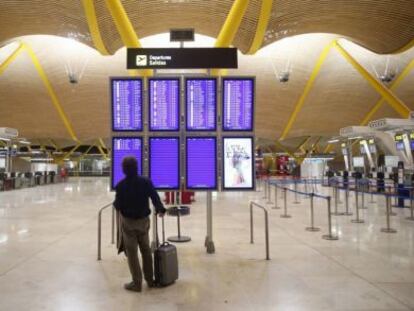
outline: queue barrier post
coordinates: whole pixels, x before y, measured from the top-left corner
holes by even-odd
[[[334,201],[335,206],[335,210],[333,214],[332,212],[332,215],[339,216],[344,215],[344,213],[338,211],[339,192],[338,189],[338,184],[337,182],[334,186],[334,195],[335,203]]]
[[[267,199],[267,190],[268,192],[267,183],[267,179],[266,179],[262,182],[264,182],[264,186],[263,184],[264,190],[264,197],[261,198],[263,199]]]
[[[390,233],[395,233],[398,231],[394,229],[392,227],[391,229],[390,222],[391,202],[391,199],[389,195],[386,195],[386,227],[381,229],[381,232]]]
[[[350,216],[351,214],[352,216],[352,212],[349,211],[349,189],[347,186],[345,189],[345,205],[346,211],[345,209],[344,215]]]
[[[268,216],[268,212],[266,208],[252,201],[250,201],[250,243],[254,245],[254,232],[253,211],[253,206],[254,206],[258,207],[264,211],[265,231],[265,236],[266,256],[266,260],[270,260],[270,256],[269,237],[269,231]]]
[[[97,242],[97,259],[99,262],[102,258],[101,257],[101,245],[102,225],[102,212],[107,208],[111,206],[112,206],[111,233],[111,242],[113,245],[114,241],[114,230],[115,232],[114,226],[115,222],[114,218],[115,214],[114,208],[112,203],[109,203],[101,208],[98,213],[98,223]]]
[[[284,189],[283,187],[283,191],[284,205],[284,214],[280,215],[281,218],[291,218],[292,216],[287,214],[287,191],[286,186]]]
[[[310,195],[310,227],[306,227],[305,231],[315,232],[320,231],[320,228],[314,226],[314,195],[313,191]]]
[[[414,221],[414,208],[413,195],[414,189],[411,189],[410,194],[410,216],[405,218],[408,220]]]
[[[268,189],[267,190],[267,200],[266,204],[274,204],[271,201],[271,187],[270,182],[268,179],[267,185]]]
[[[275,202],[273,207],[271,208],[274,209],[280,209],[280,208],[277,203],[278,187],[276,183],[274,186],[275,189],[274,194]]]
[[[359,208],[359,204],[358,200],[359,194],[357,187],[355,190],[355,204],[356,218],[351,220],[352,223],[363,223],[366,222],[362,219],[360,219]]]
[[[299,204],[301,202],[298,199],[298,187],[297,180],[295,180],[294,183],[294,197],[295,199],[293,203],[295,204]]]
[[[336,235],[333,235],[332,230],[332,223],[331,206],[331,197],[328,197],[327,199],[328,217],[328,233],[327,235],[323,235],[322,238],[326,240],[337,240],[340,238]]]

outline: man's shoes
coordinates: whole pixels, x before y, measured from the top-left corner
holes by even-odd
[[[132,280],[132,282],[124,284],[124,288],[127,290],[137,292],[141,292],[142,290],[142,289],[141,285],[139,285],[135,284]]]

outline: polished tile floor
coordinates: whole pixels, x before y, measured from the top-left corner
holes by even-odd
[[[405,219],[410,211],[394,209],[398,215],[391,218],[391,225],[399,231],[393,235],[380,232],[385,223],[383,198],[377,198],[377,203],[367,203],[368,209],[362,211],[365,224],[356,224],[349,222],[355,216],[337,216],[333,218],[334,233],[339,235],[339,241],[327,241],[320,237],[327,232],[327,210],[325,200],[315,200],[315,225],[321,227],[321,232],[308,232],[303,229],[309,225],[309,199],[301,198],[301,204],[293,204],[293,195],[288,195],[288,213],[294,217],[287,219],[280,218],[281,210],[274,209],[262,199],[264,192],[236,193],[220,193],[214,196],[214,238],[217,254],[207,255],[204,248],[206,229],[205,193],[197,194],[197,201],[191,209],[191,215],[182,219],[182,232],[192,237],[192,241],[178,246],[180,266],[180,279],[175,285],[162,289],[145,289],[141,294],[124,291],[122,284],[130,279],[124,255],[118,256],[110,242],[110,212],[105,211],[103,221],[103,261],[96,261],[97,210],[113,199],[113,193],[108,192],[106,178],[72,179],[67,183],[0,193],[0,310],[248,310],[414,310],[414,222]],[[249,200],[254,200],[269,208],[271,261],[265,261],[263,212],[255,209],[255,245],[249,244]],[[176,234],[176,222],[174,218],[166,217],[167,235]],[[327,188],[318,190],[329,194]],[[351,209],[355,201],[351,198]],[[343,203],[338,208],[343,211]]]

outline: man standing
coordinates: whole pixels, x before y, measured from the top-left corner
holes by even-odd
[[[142,274],[137,252],[139,247],[142,256],[144,277],[149,287],[154,287],[152,254],[149,241],[150,217],[151,211],[149,207],[149,198],[150,198],[159,216],[163,217],[166,211],[151,181],[138,175],[138,165],[137,160],[133,157],[124,157],[122,164],[122,169],[126,177],[115,186],[116,194],[114,205],[116,209],[120,212],[122,235],[125,252],[127,256],[129,268],[132,276],[132,282],[125,284],[124,288],[132,291],[141,292],[142,288]]]

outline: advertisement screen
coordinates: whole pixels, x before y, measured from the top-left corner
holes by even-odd
[[[359,167],[359,168],[363,168],[365,166],[364,162],[364,158],[362,157],[353,157],[353,164],[354,168]]]
[[[187,137],[186,142],[186,189],[217,189],[217,161],[216,138],[212,137]]]
[[[112,100],[111,99],[112,107],[112,131],[142,131],[142,114],[143,84],[141,79],[133,78],[113,78],[111,81],[111,92]]]
[[[142,139],[135,137],[112,137],[112,150],[111,154],[112,158],[111,188],[114,189],[118,182],[122,180],[125,177],[122,170],[122,162],[123,158],[129,156],[133,156],[137,159],[138,165],[138,172],[140,176],[142,173]]]
[[[156,189],[180,189],[180,152],[179,137],[153,137],[149,139],[149,176]]]
[[[223,78],[222,86],[223,90],[222,107],[223,131],[253,131],[254,101],[254,78]]]
[[[180,82],[179,78],[164,78],[162,79],[149,79],[149,117],[150,131],[179,131],[180,107]]]
[[[223,140],[223,188],[226,190],[230,190],[234,189],[241,190],[254,189],[254,173],[253,140],[251,137],[242,137],[238,138],[232,137],[225,137]]]
[[[187,78],[186,82],[186,129],[189,131],[215,131],[216,127],[217,85],[217,80],[214,78]]]

